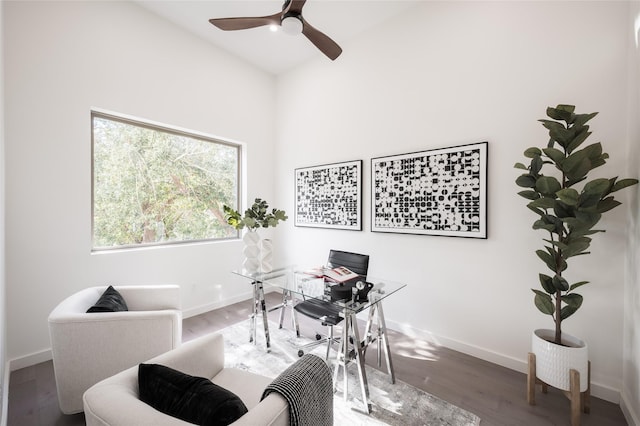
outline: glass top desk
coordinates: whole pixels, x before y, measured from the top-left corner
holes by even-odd
[[[293,297],[300,300],[312,298],[328,302],[339,308],[344,321],[341,340],[334,372],[334,390],[340,368],[343,368],[344,386],[344,398],[347,399],[347,366],[352,362],[356,362],[365,411],[370,412],[369,394],[364,359],[367,348],[373,343],[377,343],[377,362],[380,367],[383,352],[385,356],[387,370],[392,384],[396,382],[391,358],[382,304],[383,300],[406,286],[402,283],[381,279],[368,275],[367,283],[374,284],[367,296],[366,300],[358,301],[353,297],[336,301],[331,299],[327,286],[340,285],[328,281],[320,275],[320,270],[303,270],[292,265],[267,272],[251,272],[244,269],[235,270],[233,273],[251,280],[253,287],[253,306],[251,318],[249,341],[256,343],[256,323],[258,315],[262,314],[267,352],[271,349],[266,305],[264,295],[264,288],[280,288],[284,297],[282,303],[268,310],[280,309],[279,327],[282,328],[284,309],[293,303]],[[361,335],[355,315],[368,309],[368,316],[364,332]],[[294,314],[292,315],[296,332],[300,336]]]

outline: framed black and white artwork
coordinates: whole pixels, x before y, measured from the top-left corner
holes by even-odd
[[[362,160],[352,161],[295,169],[295,226],[341,229],[348,230],[362,230]]]
[[[467,145],[375,158],[371,159],[371,231],[376,232],[384,232],[478,238],[487,238],[487,141]]]

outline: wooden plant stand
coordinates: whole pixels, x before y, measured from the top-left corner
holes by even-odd
[[[587,388],[584,392],[580,392],[580,373],[574,369],[570,369],[570,391],[562,391],[571,402],[571,426],[579,426],[581,421],[581,410],[585,413],[590,413],[590,385],[591,365],[589,360],[588,367],[588,371]],[[528,405],[536,405],[535,398],[535,388],[537,384],[541,384],[542,392],[546,394],[548,391],[548,385],[536,377],[536,359],[535,354],[530,352],[528,356],[527,396]]]

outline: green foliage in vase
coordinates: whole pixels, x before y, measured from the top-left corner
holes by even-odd
[[[252,206],[245,211],[244,216],[234,209],[226,205],[223,206],[226,222],[237,230],[240,230],[246,227],[251,231],[261,227],[265,228],[272,227],[276,227],[280,221],[286,221],[288,218],[284,210],[274,209],[268,212],[268,203],[260,198],[256,198]]]
[[[547,108],[546,114],[550,119],[539,120],[548,131],[550,139],[545,148],[532,147],[525,150],[524,156],[529,159],[529,165],[517,162],[514,167],[526,171],[516,179],[516,184],[525,189],[517,193],[528,200],[527,207],[537,215],[532,229],[546,231],[550,237],[543,239],[545,248],[536,251],[537,256],[550,270],[551,274],[539,273],[539,279],[542,290],[533,289],[535,306],[544,314],[550,315],[555,323],[555,342],[561,344],[561,323],[577,311],[583,303],[583,297],[574,291],[589,281],[569,283],[562,274],[568,267],[568,260],[573,257],[587,254],[592,240],[591,235],[605,230],[594,228],[605,213],[622,204],[610,194],[636,184],[638,179],[599,178],[588,180],[588,172],[605,164],[608,154],[603,152],[601,143],[594,143],[580,148],[591,133],[587,124],[598,113],[576,114],[572,105],[560,105]]]

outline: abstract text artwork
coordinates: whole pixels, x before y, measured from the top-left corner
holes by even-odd
[[[480,238],[487,238],[486,219],[487,179],[487,142],[406,154],[375,158],[371,159],[372,198],[371,205],[372,231]]]
[[[295,169],[295,226],[358,230],[362,230],[362,160],[302,168]]]

